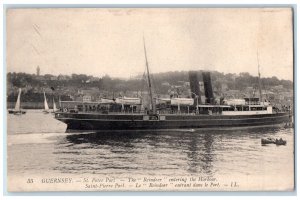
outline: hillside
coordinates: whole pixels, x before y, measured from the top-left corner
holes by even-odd
[[[112,98],[113,95],[124,95],[129,96],[140,91],[147,91],[145,76],[138,76],[127,80],[116,78],[112,78],[107,75],[102,77],[95,77],[82,74],[62,75],[56,76],[48,74],[38,76],[33,74],[19,73],[7,73],[7,102],[14,102],[16,98],[18,88],[22,88],[22,102],[43,102],[43,91],[56,98],[60,96],[62,100],[72,100],[77,96],[84,95],[84,91],[88,91],[92,90],[100,96],[104,96]],[[248,72],[237,74],[226,74],[215,71],[211,71],[212,82],[215,94],[220,96],[225,95],[231,91],[238,91],[242,92],[250,88],[255,92],[258,87],[258,77],[252,76]],[[189,95],[188,92],[188,71],[177,71],[173,72],[159,73],[152,75],[153,83],[156,94],[161,95],[168,95],[174,91],[179,94]],[[283,92],[291,92],[293,89],[293,82],[288,80],[280,80],[276,77],[269,78],[262,78],[262,87],[263,91],[274,91],[274,88],[278,88]],[[201,71],[197,71],[199,79],[199,81],[202,81]]]

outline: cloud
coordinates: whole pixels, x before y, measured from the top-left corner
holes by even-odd
[[[291,10],[278,8],[226,9],[215,8],[205,9],[201,8],[197,9],[105,9],[12,9],[7,12],[7,71],[34,73],[39,64],[42,73],[66,74],[79,73],[100,76],[107,74],[111,76],[127,77],[141,73],[145,70],[145,62],[143,52],[143,34],[145,35],[149,64],[152,72],[160,72],[180,70],[216,70],[227,73],[249,72],[253,75],[257,75],[257,65],[256,52],[259,52],[262,77],[278,76],[276,77],[293,80],[293,56],[292,15]]]

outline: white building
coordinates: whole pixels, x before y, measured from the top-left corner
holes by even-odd
[[[91,95],[84,95],[83,98],[83,102],[91,102],[92,98]]]

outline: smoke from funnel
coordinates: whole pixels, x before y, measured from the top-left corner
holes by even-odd
[[[197,98],[198,96],[198,101],[199,105],[201,103],[201,99],[199,83],[198,76],[197,72],[193,71],[190,71],[189,74],[190,86],[192,97],[193,98],[195,99],[195,106],[197,102]]]
[[[212,86],[210,72],[203,72],[202,74],[203,78],[204,88],[205,92],[206,102],[207,103],[211,104],[214,103],[214,99]]]

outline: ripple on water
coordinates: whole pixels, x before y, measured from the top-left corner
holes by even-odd
[[[190,175],[205,175],[224,176],[229,175],[233,177],[238,176],[278,175],[285,176],[287,171],[293,170],[293,152],[294,148],[293,137],[293,129],[273,128],[258,128],[223,130],[186,130],[160,132],[148,131],[137,132],[87,133],[65,133],[65,125],[55,120],[52,115],[45,115],[40,112],[29,112],[22,117],[8,116],[8,134],[7,138],[8,146],[8,172],[20,174],[41,172],[46,173],[57,172],[55,173],[82,174],[122,175],[130,173],[137,175],[177,176]],[[262,146],[259,140],[266,137],[281,137],[287,140],[287,146],[270,145]]]

